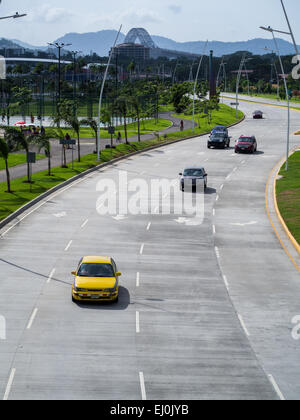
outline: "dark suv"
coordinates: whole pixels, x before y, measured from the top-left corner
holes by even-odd
[[[217,133],[221,133],[219,132],[226,134],[228,136],[229,136],[228,129],[226,126],[217,126],[211,131],[211,135]]]
[[[212,147],[217,148],[221,148],[225,149],[227,146],[229,149],[230,145],[230,137],[224,132],[215,132],[209,136],[208,145],[209,150]]]

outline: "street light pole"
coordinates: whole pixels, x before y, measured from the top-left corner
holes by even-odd
[[[2,17],[0,17],[0,20],[8,19],[12,19],[10,18],[14,19],[21,18],[27,16],[27,14],[20,14],[17,12],[13,15]]]
[[[296,55],[299,55],[299,50],[297,45],[296,42],[291,26],[284,4],[283,0],[281,0],[282,7],[286,18],[290,33],[289,34],[291,35],[295,49],[296,53]]]
[[[122,25],[121,25],[113,46],[110,52],[109,59],[106,68],[104,76],[102,83],[99,100],[98,119],[98,124],[97,153],[97,160],[100,161],[100,146],[101,126],[101,111],[102,103],[104,88],[109,68],[112,58],[113,53],[115,49],[118,39],[122,29]]]
[[[246,54],[245,52],[242,57],[242,58],[239,69],[236,84],[236,119],[238,119],[238,114],[239,108],[238,110],[239,102],[239,90],[240,80],[242,72],[242,70],[245,64]]]
[[[72,51],[73,59],[73,98],[74,114],[75,117],[76,113],[76,103],[75,105],[76,99],[77,88],[76,71],[76,55],[81,53],[81,51]]]
[[[65,47],[70,46],[73,44],[69,44],[54,42],[56,43],[48,43],[49,46],[52,46],[58,49],[58,89],[57,106],[57,110],[58,118],[60,115],[60,111],[61,91],[61,50]]]
[[[196,91],[199,75],[203,59],[208,45],[208,40],[207,40],[204,47],[203,53],[199,62],[199,63],[196,76],[194,85],[193,98],[193,135],[195,132],[195,101]]]
[[[286,163],[286,171],[288,171],[289,167],[289,160],[290,140],[290,101],[288,88],[283,64],[280,53],[277,41],[275,37],[274,32],[278,32],[269,26],[268,28],[264,27],[260,28],[264,30],[272,33],[272,35],[277,53],[278,55],[282,73],[282,77],[283,77],[286,94],[288,111],[288,123],[287,142]]]

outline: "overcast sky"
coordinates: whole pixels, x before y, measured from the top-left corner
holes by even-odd
[[[28,17],[16,20],[0,21],[0,37],[14,38],[36,45],[43,45],[69,32],[93,32],[105,29],[117,29],[122,23],[124,34],[133,27],[145,27],[151,34],[164,36],[180,42],[201,40],[238,41],[252,39],[258,37],[270,37],[259,29],[260,25],[270,25],[278,29],[287,30],[286,23],[279,0],[140,0],[48,0],[44,2],[40,0],[2,0],[0,7],[0,17],[19,11],[28,13]],[[300,15],[300,0],[285,0],[286,7],[299,45],[300,43],[300,26],[298,22]]]

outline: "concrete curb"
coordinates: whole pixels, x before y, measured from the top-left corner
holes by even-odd
[[[89,169],[50,189],[44,193],[40,195],[17,210],[2,221],[0,223],[0,230],[29,209],[45,199],[54,193],[77,181],[98,170],[138,155],[153,150],[163,147],[199,137],[203,137],[209,134],[209,132],[196,135],[163,143],[140,150],[115,159],[108,162],[100,164],[93,168]],[[246,116],[244,115],[242,119],[237,122],[233,124],[228,126],[228,128],[233,127],[241,123],[245,120]]]

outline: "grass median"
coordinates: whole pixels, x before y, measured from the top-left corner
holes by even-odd
[[[172,122],[168,120],[160,119],[157,120],[153,119],[148,120],[140,120],[140,131],[141,135],[153,132],[160,131],[170,128],[172,126]],[[95,134],[93,130],[89,127],[80,127],[80,138],[85,139],[90,139],[95,138]],[[138,125],[136,121],[132,123],[127,124],[127,132],[128,138],[138,136]],[[116,133],[112,138],[116,139],[119,132],[121,133],[121,137],[125,139],[125,134],[124,125],[116,126]],[[65,136],[68,133],[74,137],[77,137],[75,132],[71,128],[63,127],[62,131]],[[107,129],[103,128],[101,130],[101,138],[110,139]],[[47,134],[52,133],[53,128],[49,127],[45,129]]]
[[[181,132],[171,133],[167,135],[150,140],[139,142],[133,142],[128,145],[124,144],[120,144],[114,149],[106,149],[101,152],[101,162],[98,162],[94,154],[87,155],[82,157],[81,162],[75,161],[73,170],[71,163],[67,169],[59,167],[52,169],[52,177],[47,176],[47,170],[32,175],[32,179],[34,183],[32,186],[32,191],[30,191],[30,185],[24,183],[26,177],[17,179],[11,181],[12,194],[6,193],[7,187],[6,183],[0,183],[0,221],[4,219],[12,213],[27,203],[43,193],[63,182],[83,172],[96,166],[100,163],[104,163],[119,157],[125,156],[137,151],[146,149],[150,147],[175,141],[175,140],[187,138],[193,135],[192,129]],[[229,111],[229,116],[226,121],[223,117],[220,121],[220,116],[216,115],[211,124],[212,125],[197,127],[195,135],[208,132],[212,127],[219,124],[230,125],[236,122],[234,111],[234,117]],[[243,118],[242,112],[239,117]]]
[[[299,244],[300,244],[300,151],[296,151],[290,158],[289,163],[289,171],[285,171],[285,163],[280,172],[281,179],[277,181],[277,188],[276,190],[279,210],[288,228]]]
[[[9,167],[13,167],[18,165],[25,164],[27,161],[26,153],[11,153],[9,156],[8,161],[8,165]],[[5,168],[5,164],[4,159],[0,157],[0,170],[4,170]],[[36,156],[36,160],[44,159],[46,157],[45,156],[41,154],[37,154]]]
[[[195,114],[195,123],[198,125],[195,129],[195,134],[206,132],[210,132],[215,126],[226,126],[231,125],[237,122],[236,115],[236,110],[224,104],[220,104],[220,109],[212,111],[211,115],[211,119],[209,122],[206,115],[202,114]],[[193,115],[179,114],[174,114],[174,116],[182,119],[186,119],[192,122],[193,118]],[[240,110],[239,113],[238,120],[242,119],[244,115]]]

